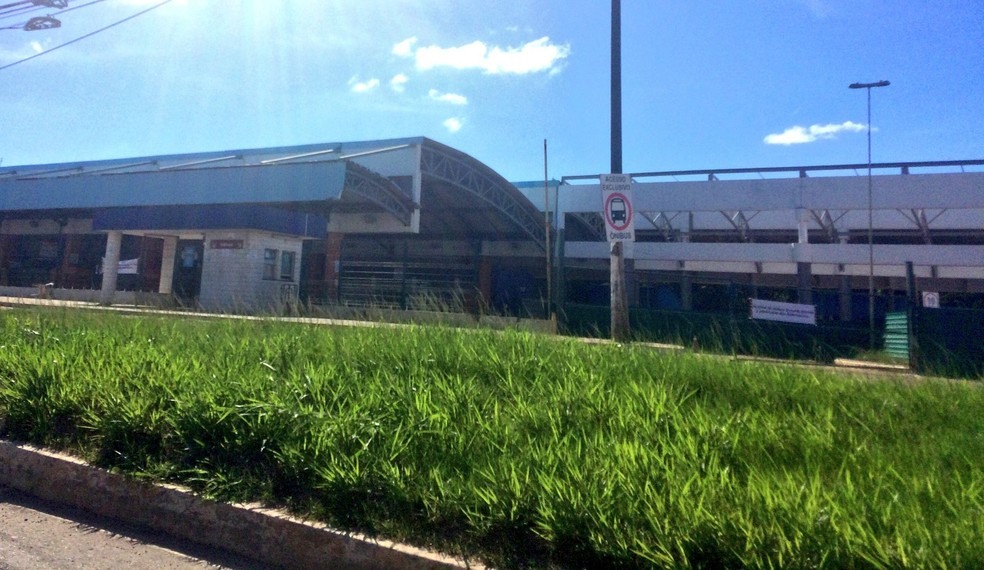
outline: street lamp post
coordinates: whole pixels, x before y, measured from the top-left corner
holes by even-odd
[[[849,85],[849,89],[866,89],[867,93],[867,158],[868,172],[867,176],[868,182],[867,194],[868,202],[868,243],[869,263],[868,296],[869,328],[869,348],[874,350],[876,344],[874,298],[874,266],[873,243],[873,210],[872,185],[871,104],[871,89],[877,87],[885,87],[891,84],[885,79],[877,82],[867,83],[853,83]]]

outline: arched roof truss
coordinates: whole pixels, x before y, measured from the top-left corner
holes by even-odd
[[[544,248],[545,229],[542,214],[512,185],[488,167],[464,154],[429,140],[422,145],[420,166],[422,175],[447,183],[488,205],[514,225],[524,237],[531,239],[539,247]]]

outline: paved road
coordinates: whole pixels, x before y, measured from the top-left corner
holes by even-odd
[[[43,502],[37,499],[0,486],[0,570],[42,570],[126,568],[130,570],[173,569],[177,570],[214,568],[242,569],[262,567],[257,563],[222,552],[133,528],[101,517]]]

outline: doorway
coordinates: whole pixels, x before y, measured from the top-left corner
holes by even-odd
[[[173,283],[173,293],[176,298],[183,303],[194,304],[199,294],[201,286],[202,267],[204,248],[204,240],[178,240]]]

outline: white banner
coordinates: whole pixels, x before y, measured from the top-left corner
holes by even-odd
[[[816,307],[812,305],[789,303],[751,299],[751,318],[756,319],[777,321],[800,324],[816,325]]]
[[[138,274],[138,270],[139,258],[132,259],[126,260],[121,260],[118,265],[118,274]]]
[[[135,259],[121,260],[118,263],[117,273],[121,275],[126,274],[138,274],[139,258],[133,258]],[[102,274],[102,262],[96,269],[97,274]]]

